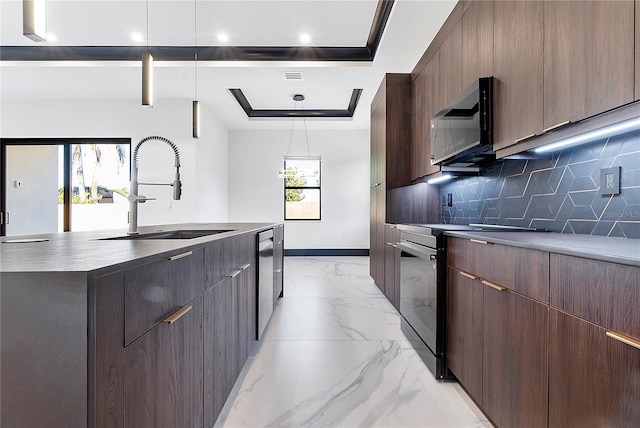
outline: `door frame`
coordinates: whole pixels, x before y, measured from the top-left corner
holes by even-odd
[[[6,175],[7,169],[7,161],[6,150],[7,146],[25,146],[48,145],[63,146],[64,153],[63,192],[64,207],[63,212],[63,231],[68,232],[71,228],[71,198],[72,194],[71,189],[71,146],[74,144],[121,144],[131,146],[131,138],[79,138],[0,138],[0,214],[2,214],[0,220],[0,236],[6,236],[6,222],[5,222],[7,210],[6,191],[7,179]]]

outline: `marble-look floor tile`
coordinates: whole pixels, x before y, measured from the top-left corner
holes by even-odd
[[[269,329],[264,336],[264,340],[404,340],[405,338],[400,329],[400,316],[390,303],[384,297],[362,298],[354,298],[322,297],[308,298],[286,297],[279,304],[272,317],[272,321]]]
[[[475,427],[490,426],[481,413],[467,402],[461,389],[456,383],[439,383],[432,377],[409,343],[400,341],[335,341],[331,342],[305,341],[264,342],[249,370],[229,412],[219,420],[219,426],[230,427]]]
[[[369,275],[368,257],[329,257],[311,258],[295,257],[285,259],[285,297],[280,299],[261,342],[256,345],[217,422],[218,427],[444,427],[487,427],[491,425],[457,383],[438,383],[410,343],[401,330],[401,316],[376,287]]]

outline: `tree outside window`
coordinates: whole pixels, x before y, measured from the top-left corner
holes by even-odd
[[[321,220],[321,210],[320,171],[321,163],[320,158],[293,158],[289,157],[284,159],[284,180],[285,220]]]

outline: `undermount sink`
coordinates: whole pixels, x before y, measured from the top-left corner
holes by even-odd
[[[174,239],[192,239],[226,232],[233,231],[231,230],[169,230],[167,231],[163,231],[150,233],[146,233],[107,238],[103,238],[100,240],[129,240]]]

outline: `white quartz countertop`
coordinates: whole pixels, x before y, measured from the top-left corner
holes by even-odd
[[[203,246],[210,242],[248,232],[256,232],[270,228],[280,223],[189,223],[185,224],[160,225],[140,227],[140,233],[152,233],[158,230],[228,230],[230,231],[192,239],[114,240],[103,239],[127,235],[127,229],[122,229],[85,232],[73,232],[33,235],[0,237],[0,272],[88,272],[166,253],[177,252],[185,248]],[[5,241],[25,240],[29,239],[46,239],[46,241],[14,243]]]
[[[575,234],[563,234],[551,232],[502,232],[494,231],[488,232],[464,231],[447,231],[445,235],[479,239],[489,242],[557,253],[635,266],[640,266],[640,239],[606,237]]]

